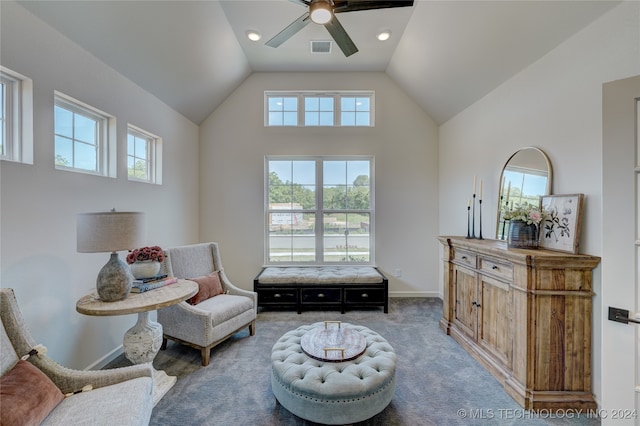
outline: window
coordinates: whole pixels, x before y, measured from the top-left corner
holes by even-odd
[[[305,126],[334,126],[334,97],[307,96],[309,97],[305,97]]]
[[[373,193],[373,157],[267,157],[265,169],[266,231],[266,264],[342,264],[349,263],[372,264],[374,260],[373,251]]]
[[[268,98],[268,126],[298,126],[298,101],[297,97],[285,96],[272,96]]]
[[[284,126],[302,126],[306,127],[317,126],[344,127],[350,126],[369,127],[373,126],[374,120],[374,92],[361,92],[345,91],[333,93],[313,92],[265,92],[265,126],[269,127]]]
[[[371,106],[370,97],[346,96],[341,97],[341,122],[343,126],[370,126],[371,110]]]
[[[128,176],[129,180],[133,180],[151,183],[161,184],[161,161],[162,139],[143,130],[129,124],[127,136],[127,160]]]
[[[115,133],[111,127],[115,127],[115,119],[109,115],[60,93],[56,92],[54,111],[55,167],[59,169],[115,177],[115,142],[113,137]]]
[[[33,164],[33,89],[32,80],[10,70],[0,66],[0,96],[1,100],[0,117],[1,132],[0,137],[0,159],[5,160]]]

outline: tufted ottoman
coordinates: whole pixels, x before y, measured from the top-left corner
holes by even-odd
[[[377,333],[363,326],[342,323],[342,327],[350,327],[364,335],[366,342],[365,352],[357,358],[350,361],[338,362],[326,362],[317,360],[306,355],[303,351],[300,343],[303,335],[316,327],[323,327],[325,323],[319,322],[314,324],[302,326],[286,333],[277,341],[272,350],[272,373],[271,378],[272,390],[279,403],[289,411],[297,416],[310,421],[326,424],[345,424],[363,421],[381,412],[392,400],[395,390],[396,355],[390,344]]]

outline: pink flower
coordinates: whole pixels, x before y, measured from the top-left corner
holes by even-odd
[[[157,246],[150,247],[143,247],[138,249],[130,250],[126,258],[127,263],[130,264],[134,263],[137,261],[153,260],[154,261],[163,262],[165,257],[164,253],[161,247]]]

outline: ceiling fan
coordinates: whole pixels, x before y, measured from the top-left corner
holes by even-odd
[[[351,12],[356,11],[388,8],[413,6],[414,0],[288,0],[294,3],[308,7],[308,11],[264,44],[274,48],[279,46],[311,22],[325,26],[330,34],[347,58],[358,51],[358,49],[336,17],[335,13]]]

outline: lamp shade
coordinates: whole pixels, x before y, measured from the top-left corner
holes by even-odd
[[[145,215],[141,212],[112,212],[82,213],[77,215],[77,252],[85,253],[104,252],[113,252],[132,249],[144,245],[146,236]]]

